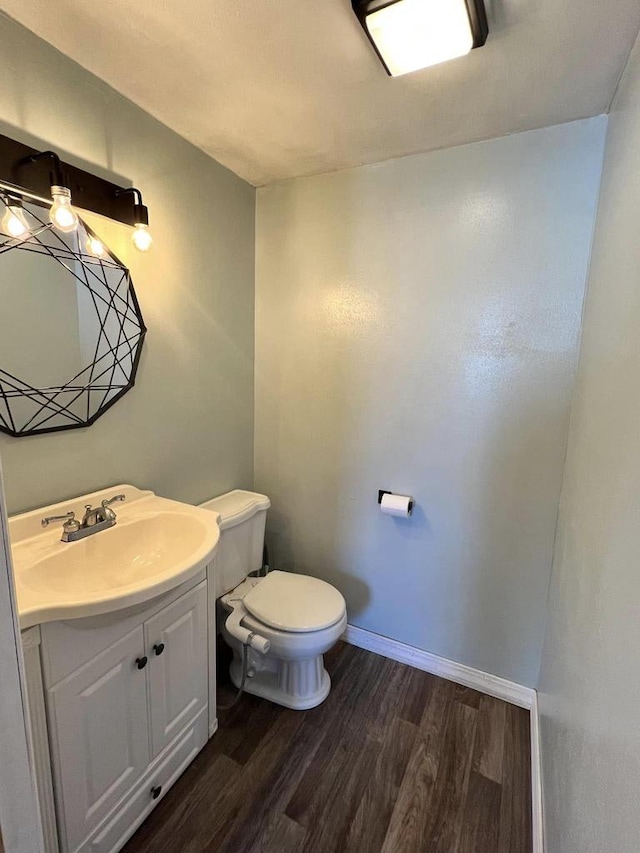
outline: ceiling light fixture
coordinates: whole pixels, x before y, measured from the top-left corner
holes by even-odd
[[[133,216],[134,230],[132,237],[132,241],[135,248],[142,252],[146,252],[151,248],[153,241],[151,234],[148,228],[149,222],[148,209],[143,203],[142,195],[139,189],[132,187],[115,192],[118,197],[128,194],[132,194],[134,198]]]
[[[24,237],[30,230],[23,208],[23,203],[22,199],[16,196],[7,195],[2,199],[6,207],[5,213],[2,219],[1,225],[3,232],[13,238],[18,239]]]
[[[485,44],[488,34],[488,26],[483,0],[352,0],[352,7],[389,76],[399,76],[467,54],[473,49]]]

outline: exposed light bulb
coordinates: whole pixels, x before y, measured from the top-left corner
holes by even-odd
[[[135,225],[132,237],[132,241],[136,249],[142,252],[146,252],[151,248],[153,241],[152,237],[147,225],[140,223]]]
[[[104,245],[100,239],[93,235],[87,235],[86,248],[88,253],[98,258],[107,258],[107,251]]]
[[[6,202],[6,211],[1,224],[2,230],[7,234],[13,238],[19,238],[24,236],[30,230],[23,211],[21,202],[11,199]]]
[[[68,188],[60,186],[51,186],[51,192],[53,203],[50,212],[50,219],[53,225],[62,232],[67,233],[74,231],[78,225],[78,217],[71,204],[71,193]]]

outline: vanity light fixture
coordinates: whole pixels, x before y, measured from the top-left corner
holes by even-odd
[[[3,232],[13,238],[18,239],[24,237],[30,230],[24,213],[22,200],[19,196],[5,195],[2,199],[6,207],[6,211],[3,217],[1,224]]]
[[[134,231],[132,235],[132,241],[135,248],[142,252],[146,252],[151,248],[153,241],[151,234],[148,228],[149,224],[148,208],[143,203],[142,195],[139,189],[131,187],[116,192],[116,196],[120,197],[127,194],[131,194],[134,198],[133,215]]]
[[[55,151],[37,149],[4,135],[0,134],[0,198],[7,197],[32,200],[41,205],[51,204],[50,221],[55,228],[64,233],[74,232],[78,226],[79,218],[75,208],[87,210],[134,228],[133,243],[140,251],[147,251],[153,242],[148,229],[149,214],[138,189],[124,187],[94,173],[62,160]],[[101,257],[97,239],[85,244],[86,252]],[[11,219],[11,227],[18,229],[17,221]]]
[[[473,49],[485,44],[488,34],[488,24],[483,0],[352,0],[352,7],[384,67],[390,76],[399,76],[467,54]]]

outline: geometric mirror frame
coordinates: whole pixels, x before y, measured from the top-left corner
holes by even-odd
[[[14,238],[0,232],[0,431],[15,437],[21,437],[90,426],[134,386],[146,329],[128,268],[103,245],[83,220],[72,233],[62,233],[49,223],[48,209],[35,202],[24,203],[24,213],[29,229],[24,237]],[[0,201],[0,217],[5,212]]]

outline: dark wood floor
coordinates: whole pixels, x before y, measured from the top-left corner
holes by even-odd
[[[339,644],[325,659],[334,684],[329,698],[318,708],[305,712],[291,711],[247,695],[231,710],[220,714],[220,730],[124,848],[124,853],[420,853],[531,853],[529,712],[354,647]]]

